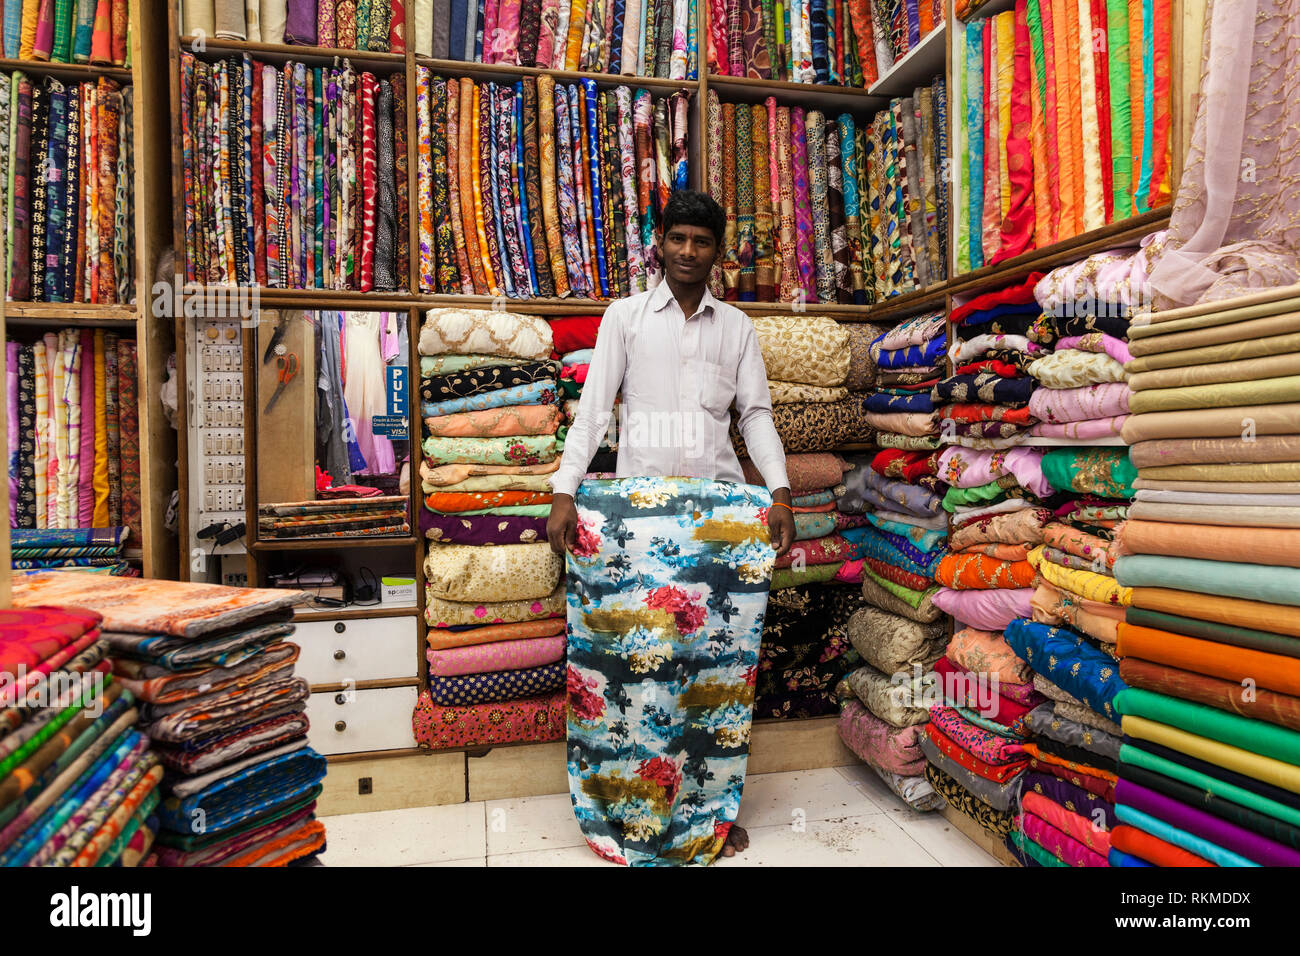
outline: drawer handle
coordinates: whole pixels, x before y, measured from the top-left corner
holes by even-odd
[[[335,723],[334,727],[336,731],[341,733],[345,731],[347,726],[345,721],[340,720]]]
[[[333,656],[336,661],[343,661],[346,657],[346,653],[343,649],[339,649],[334,652]]]
[[[334,628],[335,632],[341,634],[345,632],[346,628],[346,624],[342,621],[334,623]]]
[[[343,693],[338,693],[335,697],[336,704],[342,706],[348,704],[348,698],[347,694]]]

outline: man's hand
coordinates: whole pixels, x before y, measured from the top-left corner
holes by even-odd
[[[773,491],[773,505],[768,511],[768,522],[771,546],[776,550],[776,558],[780,558],[788,553],[795,539],[795,526],[794,517],[791,507],[791,495],[788,488],[778,488]]]
[[[577,514],[573,497],[566,494],[557,493],[553,497],[553,501],[547,523],[547,538],[554,553],[561,556],[576,545]],[[791,523],[791,535],[793,535],[793,523]]]

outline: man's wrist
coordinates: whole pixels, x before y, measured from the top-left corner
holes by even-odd
[[[780,487],[771,490],[771,496],[774,502],[786,505],[788,508],[792,503],[791,491],[789,487]]]

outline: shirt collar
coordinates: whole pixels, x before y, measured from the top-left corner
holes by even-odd
[[[662,281],[652,292],[650,303],[653,311],[661,311],[670,303],[675,301],[672,293],[666,281]],[[706,286],[698,308],[698,313],[711,315],[716,313],[717,301]],[[689,315],[684,317],[690,319]]]

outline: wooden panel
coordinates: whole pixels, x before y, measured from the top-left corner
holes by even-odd
[[[940,813],[953,827],[999,862],[1006,866],[1019,867],[1019,863],[1006,848],[1004,844],[970,818],[949,806],[945,806]]]
[[[467,761],[468,799],[472,801],[501,799],[563,793],[569,792],[564,742],[556,741],[523,746],[494,748],[484,756],[470,756]]]
[[[460,803],[466,800],[465,756],[459,753],[441,753],[342,761],[330,760],[323,784],[323,791],[317,802],[317,816],[324,816]],[[363,794],[358,791],[368,783],[371,793]]]
[[[851,765],[861,762],[842,742],[836,730],[837,717],[826,717],[803,720],[775,720],[755,722],[751,736],[751,750],[747,767],[748,775]]]
[[[315,499],[315,409],[317,393],[315,333],[309,312],[270,309],[260,311],[256,335],[255,366],[257,370],[256,414],[257,418],[257,491],[259,503],[304,501]],[[283,357],[297,356],[300,372],[288,382],[269,414],[264,411],[279,387],[277,358],[262,360],[280,322],[284,322]]]

